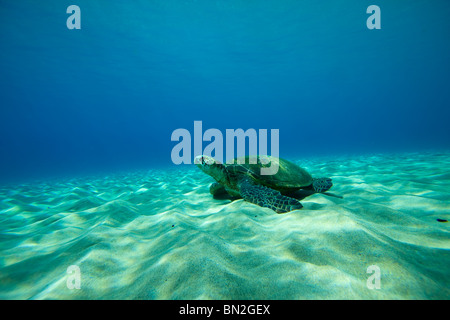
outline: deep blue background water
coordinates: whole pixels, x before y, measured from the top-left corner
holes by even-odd
[[[193,130],[193,120],[202,120],[204,128],[280,129],[280,154],[285,157],[343,153],[436,149],[450,148],[449,76],[450,72],[450,2],[445,0],[421,1],[348,0],[344,1],[185,0],[127,1],[47,0],[43,2],[18,0],[0,1],[0,180],[12,180],[84,172],[171,165],[170,152],[175,143],[170,141],[171,132],[179,127]],[[381,7],[382,30],[368,30],[366,8],[373,3]],[[68,30],[66,9],[71,3],[81,7],[81,30]]]

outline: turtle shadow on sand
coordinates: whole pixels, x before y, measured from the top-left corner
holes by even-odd
[[[302,189],[288,194],[289,197],[296,199],[300,201],[316,193],[318,193],[312,190],[306,190]],[[219,193],[213,195],[214,200],[229,200],[233,201],[237,200],[242,199],[242,197],[229,195],[227,192]],[[343,199],[343,197],[329,192],[323,192],[325,193],[320,193],[331,197],[337,197],[335,198]]]
[[[302,200],[307,197],[317,193],[319,193],[327,196],[334,197],[341,199],[343,199],[343,196],[337,195],[333,193],[327,192],[316,192],[312,190],[302,189],[299,190],[294,192],[290,194],[289,195],[289,196],[298,200]]]

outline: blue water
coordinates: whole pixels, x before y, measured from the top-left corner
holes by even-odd
[[[12,180],[63,173],[71,174],[109,169],[171,165],[170,152],[175,143],[170,141],[171,132],[179,127],[193,131],[193,120],[202,120],[204,128],[280,129],[280,156],[402,150],[443,149],[450,147],[449,100],[450,44],[448,40],[450,8],[448,1],[375,1],[381,9],[381,30],[369,30],[366,26],[367,8],[373,1],[320,2],[310,1],[116,1],[107,3],[82,1],[0,1],[0,146],[0,180]],[[68,30],[66,7],[75,3],[81,8],[81,30]]]

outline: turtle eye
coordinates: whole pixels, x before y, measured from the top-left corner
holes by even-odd
[[[195,163],[200,165],[204,167],[204,166],[208,166],[213,164],[215,163],[213,159],[212,159],[207,156],[199,156],[195,158]]]

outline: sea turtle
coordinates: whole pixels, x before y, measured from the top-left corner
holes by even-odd
[[[217,195],[224,192],[234,197],[241,197],[245,200],[263,207],[267,207],[279,213],[283,213],[302,208],[302,204],[296,199],[289,197],[288,195],[300,189],[307,189],[321,193],[325,192],[332,187],[332,180],[329,178],[314,178],[305,170],[293,163],[283,159],[270,156],[250,156],[234,159],[232,164],[222,164],[210,156],[200,155],[195,158],[194,163],[204,172],[214,178],[217,182],[210,186],[210,194]],[[279,170],[274,174],[265,175],[261,174],[261,168],[270,168],[271,166],[275,167]]]

